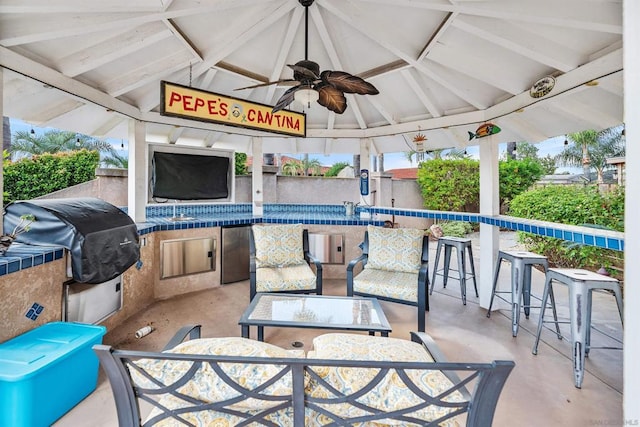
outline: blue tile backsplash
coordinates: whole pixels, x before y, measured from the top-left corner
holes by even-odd
[[[147,222],[138,225],[138,233],[142,235],[159,231],[218,227],[232,225],[248,225],[256,223],[301,223],[315,225],[335,225],[364,226],[370,224],[382,226],[385,221],[377,219],[377,215],[390,215],[443,220],[463,221],[487,224],[503,228],[559,238],[569,241],[620,251],[624,250],[624,233],[590,228],[537,221],[505,216],[488,216],[471,213],[449,212],[418,209],[401,209],[382,207],[359,206],[355,208],[355,216],[346,216],[344,205],[264,204],[262,216],[254,216],[251,203],[237,204],[182,204],[154,205],[146,207]],[[6,255],[0,258],[0,276],[12,273],[48,262],[60,259],[64,256],[64,249],[59,247],[32,246],[19,243],[14,243]],[[368,212],[373,219],[360,219],[360,212]],[[187,218],[176,221],[170,218],[183,216]]]

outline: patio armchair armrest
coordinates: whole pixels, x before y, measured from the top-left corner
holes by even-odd
[[[316,258],[308,250],[304,252],[304,257],[309,265],[313,264],[315,266],[316,282],[316,292],[318,295],[322,294],[322,275],[323,277],[322,271],[323,267],[321,262]]]
[[[353,283],[354,275],[353,271],[355,266],[360,263],[362,263],[363,269],[366,264],[368,259],[368,254],[363,253],[356,258],[350,261],[347,267],[347,296],[353,296]]]
[[[424,350],[428,352],[435,362],[443,363],[448,361],[431,336],[424,332],[418,332],[410,331],[412,341],[422,345],[426,349]]]
[[[178,330],[165,346],[162,351],[170,350],[185,340],[188,335],[188,340],[196,339],[200,338],[201,334],[201,325],[185,325]]]
[[[418,332],[410,331],[412,341],[422,345],[436,363],[448,363],[447,359],[431,336],[423,332]],[[452,382],[455,384],[462,382],[461,378],[453,371],[442,371],[445,376]],[[465,399],[471,399],[471,394],[465,387],[461,387],[459,391]]]
[[[429,279],[428,265],[428,261],[423,261],[420,268],[418,272],[418,282],[419,286],[418,293],[418,300],[426,302],[425,303],[424,311],[429,311],[429,301],[428,292],[430,284]]]
[[[322,269],[322,264],[319,260],[319,259],[314,256],[311,252],[307,251],[303,254],[305,259],[309,265],[314,264],[317,271],[321,271]]]

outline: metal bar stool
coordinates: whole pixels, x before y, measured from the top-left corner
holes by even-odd
[[[608,349],[622,349],[622,347],[591,347],[591,328],[592,292],[596,290],[607,290],[612,292],[615,296],[621,321],[623,323],[623,302],[618,280],[613,278],[583,269],[551,268],[547,272],[545,287],[542,299],[542,309],[540,315],[535,342],[532,351],[533,355],[537,354],[538,345],[542,329],[544,323],[556,323],[558,339],[563,339],[558,327],[558,323],[570,323],[573,367],[575,386],[581,389],[584,373],[584,361],[591,348]],[[552,321],[544,321],[544,315],[547,299],[550,297],[554,307],[553,289],[552,285],[554,280],[567,285],[569,292],[569,322],[559,322],[557,318]],[[604,335],[620,343],[621,341],[602,331],[598,331]]]
[[[519,329],[519,325],[521,302],[526,318],[529,318],[532,296],[539,300],[541,299],[531,294],[531,281],[532,265],[541,265],[546,273],[548,266],[548,262],[546,257],[529,251],[499,251],[496,264],[493,282],[493,289],[487,316],[490,317],[493,303],[495,297],[500,299],[511,305],[512,313],[512,335],[516,337]],[[498,291],[497,286],[501,265],[503,260],[511,263],[511,291]],[[512,294],[510,300],[500,295],[506,293]],[[555,313],[555,306],[552,307]]]
[[[434,269],[430,292],[432,295],[435,283],[435,279],[438,275],[443,277],[443,287],[446,288],[447,282],[449,277],[459,280],[461,289],[461,296],[463,304],[466,305],[466,282],[467,278],[473,278],[473,281],[476,297],[478,297],[478,293],[476,279],[474,263],[471,244],[471,239],[467,238],[449,237],[445,236],[438,239]],[[457,248],[458,269],[451,269],[450,265],[452,248]],[[439,258],[444,247],[445,256],[443,268],[438,271]],[[471,272],[467,274],[466,267],[467,262],[465,258],[468,252],[469,262]],[[450,271],[457,272],[458,276],[450,276]]]

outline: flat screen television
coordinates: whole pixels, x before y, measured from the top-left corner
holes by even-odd
[[[154,201],[177,200],[213,200],[230,198],[230,169],[232,164],[230,156],[223,156],[185,153],[181,152],[167,152],[153,149],[151,157],[150,174],[150,187],[151,197]]]

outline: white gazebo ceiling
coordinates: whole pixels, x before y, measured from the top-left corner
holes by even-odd
[[[369,138],[376,153],[407,151],[413,136],[420,131],[427,137],[426,148],[464,147],[470,143],[468,133],[489,120],[500,127],[499,140],[536,142],[558,135],[590,128],[603,129],[623,122],[622,41],[622,1],[607,0],[317,0],[309,7],[309,34],[308,57],[319,64],[321,70],[341,70],[360,76],[377,87],[379,95],[347,95],[348,107],[341,116],[315,103],[307,110],[308,138],[295,138],[161,116],[159,110],[161,79],[229,96],[273,105],[289,86],[275,85],[240,91],[234,89],[294,76],[288,66],[304,58],[305,8],[296,0],[28,0],[0,0],[0,63],[4,69],[4,115],[40,126],[66,129],[99,137],[127,138],[128,118],[146,121],[148,141],[210,146],[250,152],[252,135],[262,135],[264,152],[359,153],[361,138]],[[549,94],[537,99],[528,94],[533,83],[546,76],[554,76],[557,84]],[[302,112],[303,107],[295,101],[289,108]]]

